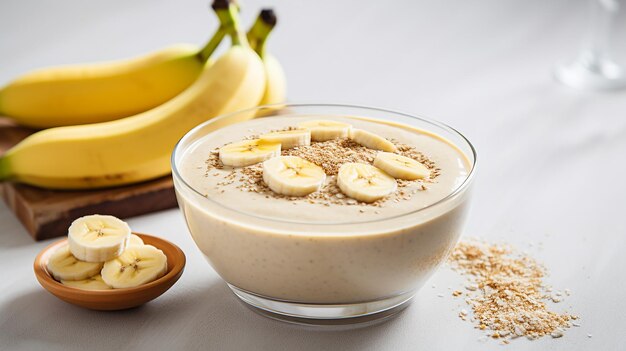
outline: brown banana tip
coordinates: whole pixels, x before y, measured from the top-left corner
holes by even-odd
[[[229,6],[231,1],[227,0],[214,0],[212,3],[211,7],[215,10],[224,9],[228,9]]]
[[[261,10],[260,16],[264,23],[265,23],[271,26],[275,26],[277,22],[277,18],[275,13],[273,9],[269,8],[266,8]]]

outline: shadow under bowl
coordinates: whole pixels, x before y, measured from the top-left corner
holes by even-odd
[[[95,310],[121,310],[136,307],[155,299],[169,289],[182,275],[186,261],[183,251],[176,245],[166,240],[146,234],[134,233],[140,237],[146,245],[151,245],[163,251],[167,258],[167,271],[165,275],[152,282],[131,288],[103,290],[87,290],[66,286],[55,280],[48,271],[46,266],[51,255],[59,248],[67,243],[67,238],[53,243],[40,252],[37,256],[34,263],[34,271],[37,279],[44,289],[63,301],[82,307]]]

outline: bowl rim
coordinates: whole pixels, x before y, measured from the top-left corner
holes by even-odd
[[[34,272],[44,289],[49,290],[53,289],[57,292],[63,292],[74,295],[78,294],[92,296],[121,296],[139,291],[148,290],[156,286],[164,284],[178,276],[183,270],[186,264],[186,257],[183,251],[175,244],[165,239],[147,234],[132,232],[142,238],[146,237],[159,241],[164,245],[174,248],[175,254],[180,260],[175,260],[176,264],[172,267],[168,267],[168,272],[164,275],[156,280],[149,283],[130,288],[125,288],[102,290],[88,290],[64,285],[53,278],[47,269],[47,259],[44,263],[44,258],[52,250],[56,249],[67,243],[68,239],[66,238],[59,240],[53,242],[40,251],[34,261]],[[152,245],[158,248],[156,245]]]
[[[326,103],[277,103],[258,106],[217,116],[198,125],[186,133],[176,144],[170,158],[172,177],[198,196],[220,207],[236,213],[245,217],[250,217],[266,221],[298,225],[305,225],[317,227],[345,225],[359,225],[375,223],[398,219],[421,213],[448,202],[467,189],[474,179],[478,163],[478,154],[476,148],[461,132],[445,123],[432,119],[394,110],[361,105]],[[465,179],[455,189],[445,196],[427,206],[408,212],[384,218],[355,222],[306,222],[266,217],[243,211],[222,204],[215,200],[205,196],[188,183],[182,176],[179,171],[176,160],[177,154],[181,152],[181,145],[195,133],[201,129],[211,124],[234,115],[248,113],[265,109],[275,110],[289,107],[318,107],[360,109],[392,114],[415,119],[436,126],[460,137],[462,141],[466,143],[471,152],[472,160],[468,160],[471,167]],[[177,182],[173,182],[176,189]],[[454,146],[459,147],[450,141]]]

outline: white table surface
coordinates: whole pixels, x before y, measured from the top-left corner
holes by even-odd
[[[545,1],[500,0],[458,1],[386,1],[265,1],[277,9],[280,23],[270,45],[273,52],[283,61],[290,82],[290,101],[351,103],[378,106],[434,117],[458,128],[474,142],[480,154],[480,168],[472,210],[464,235],[505,241],[526,250],[545,263],[552,274],[546,280],[557,288],[571,288],[572,295],[554,308],[580,314],[582,327],[569,329],[562,339],[515,340],[507,350],[626,350],[626,327],[626,92],[604,94],[575,91],[552,82],[549,71],[557,60],[574,57],[584,25],[586,2],[561,0]],[[194,246],[178,209],[129,219],[132,228],[172,240],[186,252],[188,260],[184,275],[168,293],[141,308],[115,313],[94,312],[68,305],[42,290],[32,272],[33,257],[51,241],[35,243],[4,205],[0,205],[0,350],[152,350],[173,349],[234,350],[501,350],[496,341],[479,342],[482,333],[457,317],[462,301],[451,297],[448,287],[460,287],[461,279],[447,268],[441,269],[400,316],[384,324],[364,329],[331,332],[292,326],[258,316],[239,303]],[[203,43],[216,24],[204,0],[174,1],[157,0],[61,1],[11,0],[0,2],[0,84],[29,69],[47,65],[128,57],[182,41]],[[249,24],[262,2],[244,0],[244,18]],[[626,20],[622,16],[620,32],[626,35]],[[626,57],[623,46],[618,57]]]

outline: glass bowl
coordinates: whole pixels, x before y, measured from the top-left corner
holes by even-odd
[[[210,264],[242,301],[267,315],[294,322],[320,324],[338,321],[349,323],[365,318],[388,315],[405,307],[416,292],[446,259],[461,235],[467,211],[470,191],[476,168],[476,153],[471,143],[453,128],[432,120],[382,109],[355,106],[320,104],[287,104],[264,106],[218,117],[194,128],[179,141],[172,155],[173,178],[179,204],[193,239]],[[293,216],[288,219],[238,209],[223,203],[218,196],[207,196],[199,189],[192,187],[181,171],[181,163],[187,154],[193,153],[198,141],[221,132],[220,128],[251,119],[267,118],[273,116],[314,116],[318,118],[345,116],[374,120],[378,123],[400,125],[434,134],[464,155],[467,160],[467,173],[451,192],[426,206],[398,215],[372,219],[346,218],[340,221],[313,221]]]

